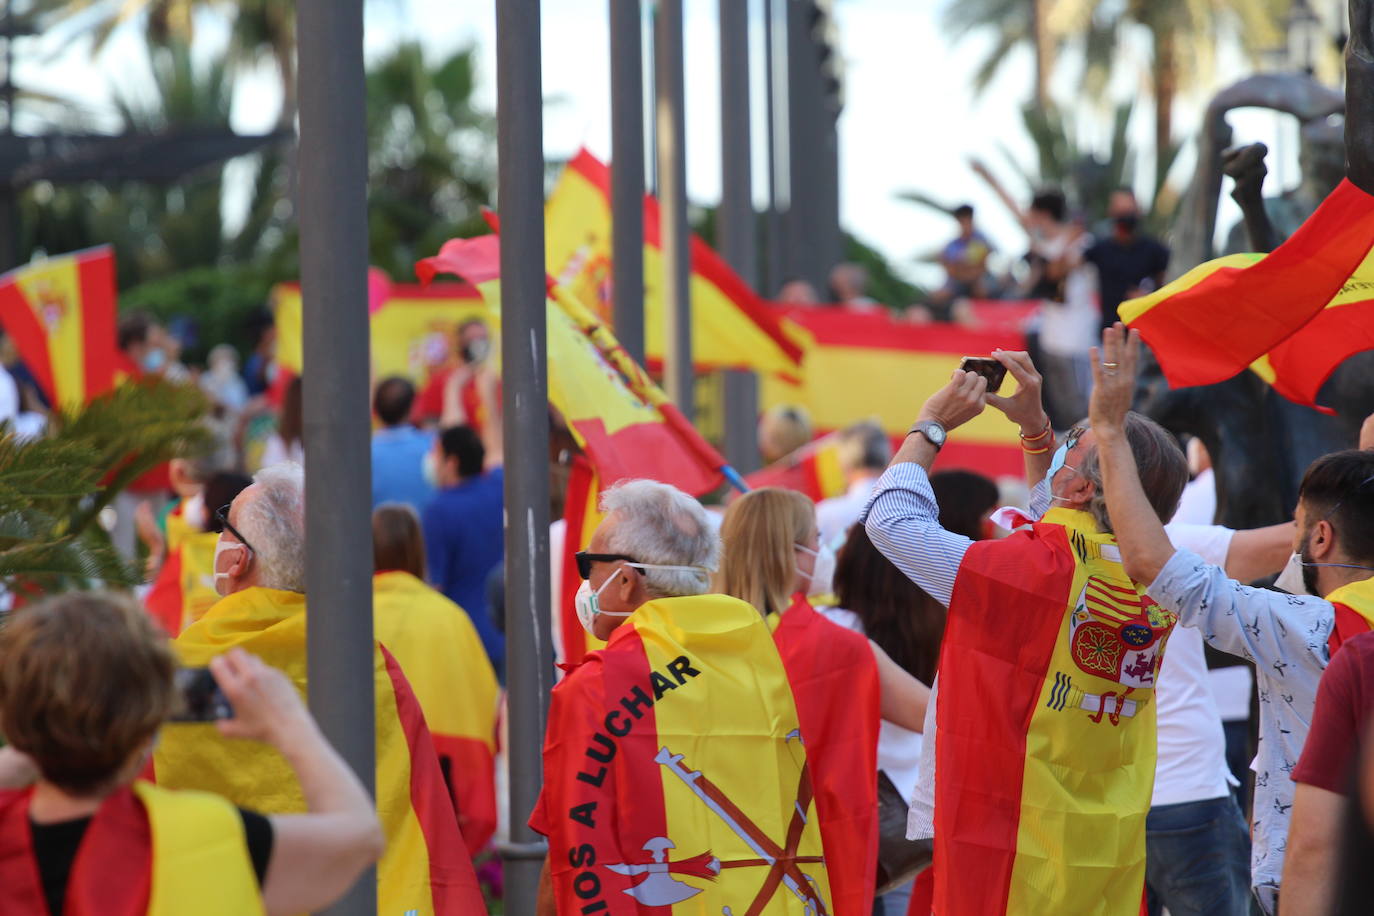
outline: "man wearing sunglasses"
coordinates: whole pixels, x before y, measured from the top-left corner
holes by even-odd
[[[1331,657],[1344,642],[1369,629],[1374,621],[1374,452],[1351,450],[1324,455],[1308,467],[1299,489],[1293,561],[1300,573],[1297,594],[1247,588],[1187,550],[1177,550],[1157,522],[1146,512],[1134,456],[1122,441],[1121,424],[1133,397],[1139,342],[1134,330],[1127,338],[1120,325],[1104,332],[1102,356],[1093,369],[1100,387],[1093,392],[1092,423],[1098,438],[1108,503],[1119,522],[1117,532],[1128,574],[1150,584],[1151,595],[1186,624],[1199,628],[1211,646],[1254,662],[1260,699],[1260,741],[1257,758],[1252,870],[1253,889],[1265,913],[1325,913],[1332,888],[1331,871],[1344,801],[1338,793],[1304,781],[1294,788],[1293,779],[1312,719],[1319,680]],[[1277,906],[1282,882],[1283,909]]]
[[[948,608],[934,718],[924,731],[934,747],[930,761],[923,755],[921,780],[934,785],[933,811],[912,810],[913,835],[934,836],[935,911],[991,913],[1082,912],[1127,916],[1139,913],[1145,874],[1145,828],[1155,764],[1155,682],[1175,617],[1162,612],[1125,572],[1102,494],[1094,429],[1076,427],[1058,444],[1040,401],[1040,376],[1025,353],[993,352],[1019,384],[1012,396],[988,395],[983,377],[961,371],[928,400],[866,508],[866,530],[876,547],[911,579]],[[1005,539],[975,543],[941,528],[927,474],[948,432],[977,416],[989,402],[1020,426],[1026,473],[1049,508],[1036,524]],[[1132,414],[1127,437],[1146,477],[1147,512],[1170,518],[1187,479],[1186,461],[1170,435],[1152,421]]]

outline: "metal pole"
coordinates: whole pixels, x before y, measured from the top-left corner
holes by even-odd
[[[374,791],[375,735],[373,678],[372,544],[370,520],[369,337],[367,286],[367,169],[362,0],[301,0],[297,3],[300,113],[300,246],[305,364],[309,374],[304,389],[308,621],[307,657],[310,707],[325,734],[370,790]],[[334,916],[375,916],[377,905],[375,872],[371,870],[328,913]]]
[[[610,0],[612,171],[612,284],[614,328],[617,339],[631,357],[642,365],[645,361],[643,296],[644,290],[643,256],[644,234],[643,216],[644,176],[644,111],[641,28],[642,21],[640,0]]]
[[[749,9],[743,0],[720,0],[718,20],[721,64],[722,159],[722,194],[717,219],[721,255],[752,288],[757,282],[756,218],[752,200],[749,41]],[[758,468],[760,461],[757,443],[758,379],[753,371],[727,371],[724,378],[724,442],[727,459],[743,474]]]
[[[764,279],[765,295],[776,295],[784,280],[782,258],[781,220],[780,215],[782,171],[779,166],[778,140],[787,136],[779,129],[777,95],[775,84],[775,70],[778,47],[775,22],[775,9],[777,0],[762,0],[763,11],[764,87],[768,189],[765,236],[766,242],[766,275]]]
[[[665,377],[667,394],[690,421],[694,412],[694,369],[692,360],[689,244],[685,166],[685,132],[683,58],[683,0],[660,0],[655,42],[656,110],[661,218],[661,245],[664,269],[663,288],[665,343]]]
[[[506,863],[506,912],[518,916],[534,915],[544,850],[542,840],[525,824],[543,783],[541,749],[551,680],[549,624],[550,609],[548,419],[540,21],[540,0],[496,0],[497,58],[498,201],[501,226],[503,428],[505,437],[505,557],[510,813],[510,842],[502,850]]]

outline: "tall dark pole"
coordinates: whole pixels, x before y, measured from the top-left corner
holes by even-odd
[[[664,273],[663,281],[664,325],[667,332],[665,344],[665,375],[667,394],[690,421],[694,412],[694,372],[692,360],[689,241],[687,211],[685,148],[683,17],[682,0],[659,0],[655,47],[656,114],[661,218],[661,245]]]
[[[842,247],[838,219],[838,167],[836,119],[838,112],[828,94],[822,70],[822,37],[816,34],[812,20],[813,0],[787,0],[787,33],[788,204],[784,221],[785,273],[809,280],[819,290],[826,290],[829,270],[841,259]]]
[[[549,653],[550,598],[548,419],[540,22],[540,0],[496,0],[497,56],[498,201],[501,224],[503,430],[505,438],[505,573],[511,841],[506,847],[506,913],[529,916],[535,912],[538,882],[544,853],[542,842],[526,824],[542,784],[541,748],[551,676]]]
[[[612,277],[614,330],[618,340],[632,358],[643,365],[645,355],[643,294],[644,288],[643,257],[644,231],[643,219],[644,171],[644,115],[641,0],[610,0],[612,175]]]
[[[302,0],[297,4],[300,112],[300,249],[303,308],[304,363],[308,370],[303,392],[306,490],[309,700],[325,735],[371,791],[375,781],[375,732],[373,684],[372,568],[369,378],[367,183],[362,0]],[[371,871],[327,912],[336,916],[374,916],[377,907],[375,874]]]
[[[756,221],[752,198],[749,39],[749,9],[743,0],[720,0],[718,9],[721,68],[722,198],[716,219],[721,255],[752,288],[757,285]],[[756,429],[758,409],[758,377],[751,371],[727,371],[724,380],[724,441],[727,459],[744,474],[760,466]]]
[[[766,272],[763,283],[765,295],[775,295],[784,280],[780,209],[782,198],[782,171],[780,164],[779,138],[786,142],[786,132],[779,126],[779,112],[786,108],[777,104],[777,85],[775,70],[780,51],[785,63],[786,44],[778,41],[776,19],[777,0],[762,0],[763,11],[764,85],[768,195],[765,230]]]

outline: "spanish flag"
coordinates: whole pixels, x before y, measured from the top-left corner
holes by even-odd
[[[745,283],[695,234],[690,241],[693,361],[699,370],[733,368],[796,377],[801,350],[784,331],[780,322]],[[611,252],[610,169],[583,149],[569,163],[546,204],[546,262],[548,273],[575,298],[593,308],[604,320],[611,316],[610,262]],[[644,278],[645,340],[649,365],[662,365],[665,349],[666,320],[663,301],[663,268],[660,237],[660,214],[656,198],[644,196]],[[638,299],[640,290],[625,292]]]
[[[497,824],[494,759],[499,692],[497,679],[470,618],[462,608],[406,571],[379,571],[374,577],[374,622],[376,639],[396,658],[412,688],[426,719],[469,853],[475,855],[484,849]]]
[[[1333,655],[1345,641],[1374,627],[1374,577],[1345,585],[1325,597],[1335,608],[1335,624],[1328,640],[1329,654]]]
[[[626,478],[648,478],[668,482],[696,496],[722,484],[725,460],[706,442],[638,365],[628,358],[602,321],[554,283],[546,300],[549,402],[562,416],[578,444],[588,456],[605,486]],[[438,255],[421,261],[415,266],[423,284],[442,271],[460,275],[479,288],[493,312],[499,311],[499,236],[491,235],[468,239],[455,239],[445,243]]]
[[[832,867],[827,863],[818,819],[816,761],[803,735],[792,688],[768,627],[753,606],[723,595],[654,600],[638,608],[606,645],[554,688],[544,749],[545,784],[529,825],[549,838],[549,870],[559,915],[599,914],[851,914],[832,905]]]
[[[145,608],[174,639],[183,629],[203,616],[220,598],[214,588],[214,553],[220,536],[212,531],[180,534],[178,547],[171,548],[144,601]],[[169,523],[169,545],[172,540],[172,527]]]
[[[774,487],[798,491],[817,502],[845,493],[848,485],[840,460],[840,438],[838,433],[831,433],[809,443],[769,465],[746,476],[745,481],[751,489]]]
[[[976,330],[952,324],[917,325],[896,321],[884,312],[856,312],[840,307],[812,308],[778,307],[803,350],[800,381],[763,377],[761,384],[761,403],[764,408],[782,404],[804,405],[819,431],[839,430],[863,418],[874,417],[895,440],[905,437],[919,399],[945,386],[963,356],[986,356],[995,349],[1024,350],[1025,335],[1011,322]],[[953,431],[938,457],[935,469],[966,468],[992,477],[1024,475],[1017,428],[999,412],[989,410]],[[818,492],[831,496],[844,491],[835,457],[827,454],[828,444],[785,461],[779,471],[815,459],[817,467],[804,470]],[[786,479],[763,476],[749,480],[798,489]],[[1018,304],[1008,303],[997,308],[1017,314]],[[1014,382],[1007,380],[1002,393],[1010,392]]]
[[[150,916],[176,916],[190,909],[205,916],[251,916],[264,913],[262,897],[248,852],[242,818],[228,801],[207,793],[171,791],[140,781],[107,795],[89,821],[80,841],[80,853],[72,862],[65,889],[64,913],[146,914]],[[10,916],[46,916],[49,912],[40,868],[32,847],[29,808],[33,789],[0,791],[0,886],[4,893],[3,911]]]
[[[484,912],[484,905],[421,709],[396,659],[379,645],[374,654],[377,807],[388,845],[378,868],[379,914],[414,913],[418,916],[462,915]],[[299,786],[287,762],[275,751],[259,743],[224,739],[212,723],[166,725],[153,758],[158,784],[173,788],[193,788],[220,794],[237,805],[270,814],[303,812],[305,807]],[[289,674],[303,695],[306,691],[306,598],[302,594],[254,587],[221,599],[198,621],[187,628],[173,642],[182,665],[203,667],[214,657],[234,647],[242,647]]]
[[[981,541],[968,550],[955,583],[940,660],[940,700],[937,710],[935,817],[935,911],[943,916],[1046,913],[1091,913],[1100,916],[1138,916],[1145,878],[1145,821],[1150,805],[1156,761],[1155,681],[1176,616],[1160,607],[1123,573],[1118,545],[1086,513],[1053,508],[1036,526],[999,541]]]
[[[788,611],[767,618],[791,687],[811,768],[825,856],[831,885],[834,913],[868,914],[875,889],[878,847],[877,798],[877,749],[881,717],[878,672],[868,639],[817,614],[804,595],[797,595]]]
[[[563,548],[560,563],[559,606],[554,609],[559,663],[567,670],[580,665],[588,653],[604,647],[605,643],[586,631],[580,624],[575,607],[575,596],[582,581],[576,562],[576,552],[586,547],[604,516],[600,510],[599,499],[601,490],[600,479],[590,461],[585,456],[575,455],[572,462],[565,498]]]
[[[1250,367],[1290,401],[1314,407],[1321,386],[1347,357],[1374,347],[1374,197],[1345,179],[1291,237],[1270,254],[1232,254],[1200,265],[1156,292],[1122,304],[1119,314],[1150,346],[1171,385],[1179,388],[1221,382]]]
[[[451,351],[454,329],[464,321],[473,317],[489,319],[488,309],[475,289],[467,284],[436,284],[429,288],[393,283],[379,270],[374,268],[369,271],[370,346],[372,377],[378,379],[396,375],[411,379],[418,385],[424,384],[435,367],[441,364]],[[272,293],[278,332],[277,359],[280,366],[299,376],[303,371],[302,302],[299,284],[281,284]]]
[[[0,275],[0,324],[15,343],[22,361],[28,366],[49,402],[55,406],[79,406],[112,388],[116,380],[116,292],[113,248],[103,246],[36,262]]]

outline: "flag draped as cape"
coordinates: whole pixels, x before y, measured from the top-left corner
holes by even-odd
[[[935,811],[935,911],[945,916],[1039,913],[1063,913],[1135,916],[1140,910],[1145,864],[1145,820],[1150,804],[1156,757],[1154,682],[1175,617],[1152,601],[1124,574],[1114,539],[1099,532],[1088,513],[1054,508],[1039,525],[1000,541],[981,541],[969,548],[956,579],[940,661]]]
[[[461,916],[485,911],[424,716],[396,660],[378,644],[374,652],[377,808],[387,842],[378,870],[378,913],[414,912],[419,916]],[[304,812],[305,806],[299,785],[287,762],[273,749],[257,742],[224,739],[212,723],[173,723],[165,726],[153,758],[158,783],[173,788],[196,788],[222,795],[237,805],[269,814]],[[182,665],[201,666],[232,648],[241,647],[288,674],[304,696],[306,689],[306,600],[304,594],[251,587],[222,599],[173,642]]]

